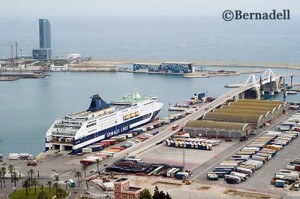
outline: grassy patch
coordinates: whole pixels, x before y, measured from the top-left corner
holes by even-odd
[[[26,199],[26,189],[22,189],[24,188],[18,190],[17,189],[16,194],[14,198],[14,192],[10,193],[9,195],[9,199],[15,199],[13,198],[20,199]],[[42,192],[42,189],[39,187],[36,188],[36,194],[35,193],[35,188],[33,187],[29,188],[31,189],[28,188],[28,199],[37,199],[40,192]],[[56,190],[55,188],[50,189],[50,194],[48,187],[44,187],[44,192],[48,199],[53,198],[51,197],[55,196]]]

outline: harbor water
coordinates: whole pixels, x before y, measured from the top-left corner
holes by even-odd
[[[25,79],[9,82],[0,82],[0,91],[1,95],[0,102],[0,153],[7,154],[10,152],[28,152],[35,155],[44,150],[44,139],[46,131],[57,118],[72,112],[84,110],[88,108],[90,101],[90,96],[97,93],[106,101],[113,100],[125,95],[131,94],[137,89],[142,94],[153,95],[158,96],[159,100],[164,103],[164,107],[158,116],[163,117],[169,114],[167,110],[169,104],[173,105],[178,102],[181,102],[191,97],[194,93],[201,92],[207,92],[208,96],[216,97],[228,91],[223,85],[245,82],[248,76],[246,75],[227,77],[201,78],[186,78],[176,75],[169,75],[147,74],[120,73],[109,72],[105,73],[93,72],[56,72],[43,79]],[[289,95],[287,101],[299,101],[299,94],[297,95]],[[274,69],[275,73],[293,72],[293,70]],[[282,93],[276,96],[276,98],[282,100]],[[299,77],[295,77],[295,81],[300,82]]]
[[[51,24],[52,52],[53,56],[65,56],[70,53],[79,53],[83,56],[114,60],[118,59],[177,60],[183,61],[204,60],[231,60],[261,62],[300,63],[300,21],[294,15],[292,20],[286,21],[242,22],[226,23],[221,18],[199,17],[177,18],[98,17],[48,17]],[[132,94],[137,88],[141,94],[156,95],[164,103],[164,107],[159,116],[166,116],[169,103],[173,105],[177,102],[181,102],[187,99],[197,92],[207,92],[208,96],[216,97],[228,91],[223,85],[245,82],[249,75],[226,77],[202,78],[185,78],[175,75],[171,75],[119,73],[85,73],[68,72],[64,73],[54,73],[43,79],[24,79],[10,82],[0,81],[0,152],[6,155],[10,152],[27,152],[37,154],[44,149],[44,139],[46,131],[57,118],[69,113],[83,110],[88,108],[90,101],[89,97],[97,93],[105,100],[112,100],[127,94]],[[21,55],[31,55],[33,49],[37,48],[39,44],[38,17],[1,17],[0,48],[0,58],[10,57],[10,44],[17,40]],[[274,69],[274,71],[282,74],[299,73],[299,71],[284,69]],[[299,95],[289,95],[287,100],[294,101],[299,100]],[[253,68],[235,68],[225,70],[252,70]],[[211,67],[210,70],[219,70],[225,68]],[[293,82],[300,82],[299,77],[295,77]],[[277,95],[277,99],[281,100],[283,96]]]

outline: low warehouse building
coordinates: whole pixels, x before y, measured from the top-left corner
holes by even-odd
[[[251,103],[266,104],[270,104],[279,105],[277,106],[281,105],[283,107],[283,111],[287,111],[289,108],[289,103],[285,101],[276,101],[264,100],[248,99],[240,99],[236,101],[239,102],[247,102]]]
[[[250,135],[252,131],[252,126],[248,123],[243,123],[225,122],[221,122],[202,120],[192,120],[187,122],[184,128],[184,131],[188,133],[192,136],[196,137],[200,135],[203,136],[223,137],[238,138],[239,138],[243,136]]]
[[[237,106],[241,106],[258,107],[262,107],[275,108],[277,112],[276,116],[280,114],[284,113],[288,110],[289,106],[290,105],[286,102],[278,101],[262,100],[258,100],[252,99],[254,100],[248,99],[241,99],[231,103],[228,105]]]
[[[270,122],[273,118],[273,116],[270,111],[262,110],[250,110],[246,108],[240,109],[226,109],[222,108],[220,109],[216,109],[212,112],[220,112],[229,113],[246,114],[255,114],[255,115],[259,114],[265,116],[267,122]]]
[[[265,125],[266,121],[267,122],[265,117],[263,115],[259,114],[245,114],[231,113],[213,112],[207,112],[203,117],[204,120],[208,120],[219,121],[227,122],[246,123],[250,123],[253,129],[254,128],[259,128]]]
[[[233,103],[230,103],[230,105],[225,105],[220,108],[225,109],[230,109],[247,110],[257,110],[266,111],[270,111],[272,115],[272,118],[277,117],[279,114],[278,110],[276,109],[278,108],[272,107],[263,107],[252,105],[253,106],[247,105],[241,105]]]

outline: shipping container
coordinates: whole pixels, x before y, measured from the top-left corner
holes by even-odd
[[[225,174],[224,178],[227,183],[232,184],[240,184],[241,182],[241,178],[236,176],[226,175]]]
[[[186,172],[178,172],[175,174],[175,178],[178,179],[183,179],[184,177],[188,177],[189,174]]]
[[[240,178],[242,182],[247,180],[248,178],[248,174],[237,172],[231,172],[230,175],[232,176],[236,176]]]
[[[251,169],[242,167],[236,167],[235,171],[246,174],[249,176],[252,176],[253,172]]]
[[[224,177],[226,174],[226,172],[208,172],[207,175],[211,174],[215,174],[219,177],[217,178],[224,178]]]
[[[285,181],[283,180],[276,180],[275,182],[275,186],[278,187],[284,187]]]

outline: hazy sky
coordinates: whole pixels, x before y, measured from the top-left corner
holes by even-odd
[[[273,9],[290,9],[292,15],[300,15],[300,0],[1,0],[0,11],[0,16],[80,16],[159,16],[163,15],[170,16],[187,16],[191,15],[195,16],[208,15],[212,15],[219,16],[224,10],[231,9],[229,10],[239,9],[246,11],[258,12],[263,11],[269,11]]]

